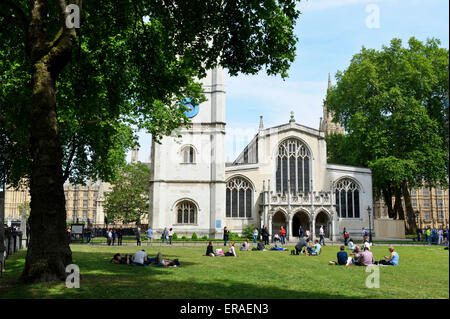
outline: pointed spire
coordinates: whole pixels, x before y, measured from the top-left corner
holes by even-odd
[[[260,116],[260,121],[259,128],[260,130],[264,129],[263,118],[263,116]]]

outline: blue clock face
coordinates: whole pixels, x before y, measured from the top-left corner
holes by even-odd
[[[181,104],[187,108],[188,109],[185,113],[186,116],[190,118],[192,118],[196,116],[199,112],[199,105],[194,100],[190,98],[186,98]]]

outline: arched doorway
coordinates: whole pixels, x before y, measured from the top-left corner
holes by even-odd
[[[274,215],[272,219],[272,235],[274,235],[276,233],[280,234],[280,229],[282,225],[285,229],[287,229],[287,221],[286,217],[284,213],[280,211],[277,211]]]
[[[303,233],[305,236],[306,230],[310,229],[310,219],[308,215],[305,211],[299,211],[294,215],[292,223],[292,228],[291,233],[292,231],[292,236],[297,237],[299,237],[299,231],[301,225],[303,229]]]
[[[322,226],[324,227],[324,231],[325,235],[326,238],[330,238],[331,234],[331,221],[328,214],[324,211],[320,211],[317,215],[316,217],[315,226],[315,234],[318,238],[320,227]]]

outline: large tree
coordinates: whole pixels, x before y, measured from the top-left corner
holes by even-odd
[[[340,122],[345,127],[347,134],[341,137],[331,136],[330,141],[332,160],[349,164],[371,167],[373,174],[373,183],[376,194],[382,194],[388,206],[390,217],[398,217],[406,220],[407,229],[411,232],[415,231],[415,216],[410,199],[409,188],[423,185],[444,187],[448,185],[449,152],[448,137],[448,127],[449,53],[447,49],[441,48],[439,40],[431,39],[423,43],[412,37],[407,48],[403,47],[401,39],[393,39],[389,46],[383,46],[380,51],[363,48],[361,52],[355,55],[347,69],[336,74],[337,84],[329,90],[326,101],[330,110],[336,111],[335,120]],[[405,202],[406,216],[400,204],[402,197]],[[395,206],[392,205],[392,197],[395,197]]]
[[[110,180],[124,161],[124,154],[133,144],[133,127],[147,130],[157,140],[179,126],[190,124],[179,101],[187,97],[202,100],[201,87],[195,80],[204,77],[207,69],[222,65],[233,77],[239,73],[255,74],[264,68],[269,75],[279,74],[284,77],[295,56],[296,37],[293,29],[299,14],[295,0],[189,0],[97,0],[93,1],[71,0],[0,0],[0,126],[6,135],[1,141],[10,156],[4,162],[10,183],[16,184],[24,178],[29,181],[31,200],[31,238],[22,279],[28,282],[63,280],[66,276],[64,267],[72,262],[71,253],[65,230],[66,217],[63,184],[66,179],[79,184],[89,177]],[[72,28],[72,11],[66,9],[69,4],[76,4],[80,10],[81,28]]]
[[[142,218],[148,217],[149,209],[150,170],[146,164],[145,164],[139,162],[134,164],[128,164],[120,170],[117,176],[113,181],[113,188],[111,192],[106,195],[106,199],[104,205],[105,213],[108,221],[120,222],[125,223],[130,223],[134,222],[139,224]]]

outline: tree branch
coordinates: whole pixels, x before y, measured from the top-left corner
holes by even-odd
[[[63,182],[67,182],[65,181],[69,178],[70,172],[70,167],[72,162],[78,145],[75,141],[75,135],[72,140],[72,149],[63,175]]]

